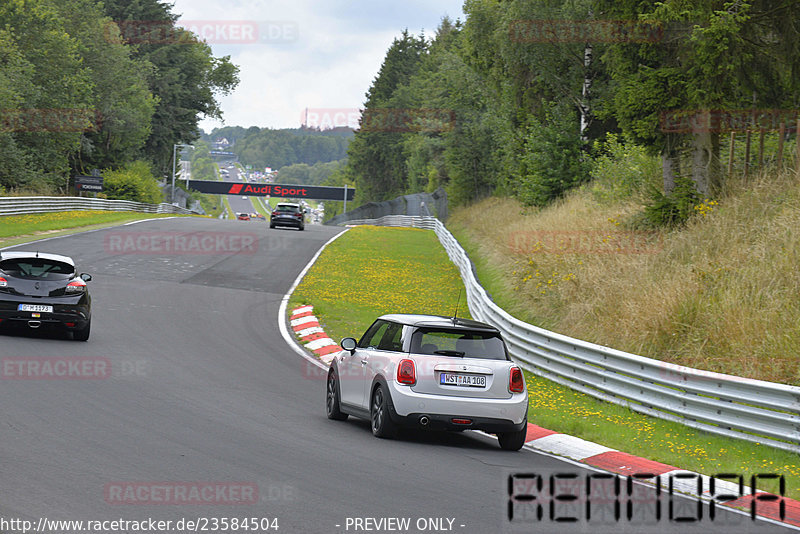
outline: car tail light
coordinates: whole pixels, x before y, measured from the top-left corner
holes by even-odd
[[[522,393],[525,389],[525,384],[523,375],[521,370],[517,367],[512,367],[510,370],[509,387],[508,385],[509,392],[514,393]]]
[[[399,384],[413,385],[416,383],[415,366],[413,360],[407,359],[400,360],[397,370],[397,380]]]
[[[454,418],[450,420],[453,422],[451,423],[462,425],[468,425],[472,424],[472,420],[471,419],[461,418]]]
[[[81,279],[76,279],[69,283],[66,287],[66,293],[74,293],[81,292],[85,291],[86,287],[86,283]]]
[[[7,287],[8,284],[6,279],[4,277],[0,277],[0,287]]]

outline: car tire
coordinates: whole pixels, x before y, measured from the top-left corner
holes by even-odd
[[[348,418],[348,414],[341,412],[340,405],[340,395],[338,381],[335,371],[330,370],[328,374],[326,392],[326,412],[328,419],[343,421]]]
[[[500,446],[503,450],[516,451],[520,450],[525,443],[527,434],[527,424],[522,430],[518,431],[506,432],[497,434]]]
[[[72,339],[76,341],[87,341],[90,336],[90,329],[91,323],[89,322],[84,329],[76,330],[72,331]]]
[[[299,229],[301,231],[305,230],[304,229],[304,226],[300,226]]]
[[[373,435],[379,438],[393,438],[396,434],[396,428],[389,414],[388,399],[388,394],[381,385],[378,385],[373,392],[370,404],[370,417],[371,427]]]
[[[274,229],[275,227],[275,225],[271,224],[269,226],[270,229]]]

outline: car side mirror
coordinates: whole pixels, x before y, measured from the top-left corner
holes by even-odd
[[[81,273],[79,277],[86,282],[88,282],[92,280],[92,276],[90,274],[86,273]]]
[[[343,349],[352,353],[356,350],[357,343],[355,339],[351,337],[346,337],[341,340],[340,345]]]

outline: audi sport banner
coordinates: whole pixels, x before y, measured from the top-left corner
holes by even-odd
[[[343,200],[345,196],[345,187],[340,187],[276,184],[189,180],[188,187],[201,193],[282,197],[290,198],[324,200]],[[347,201],[353,201],[355,189],[347,187]]]

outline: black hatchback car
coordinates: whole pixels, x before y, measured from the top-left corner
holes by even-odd
[[[74,340],[85,341],[89,339],[91,322],[91,300],[86,283],[92,279],[91,275],[84,273],[78,274],[73,261],[70,257],[54,254],[21,251],[17,252],[0,252],[0,328],[13,327],[30,329],[59,328],[71,332]]]
[[[270,228],[274,228],[277,226],[290,226],[295,227],[302,231],[305,224],[305,216],[303,208],[299,204],[283,203],[279,203],[272,212],[270,218]]]

